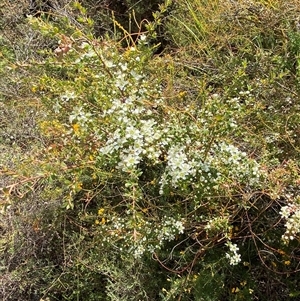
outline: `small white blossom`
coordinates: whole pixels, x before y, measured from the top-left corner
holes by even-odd
[[[138,153],[131,153],[129,154],[121,154],[120,159],[121,160],[119,163],[118,167],[122,169],[122,170],[126,172],[135,169],[140,162],[140,158]]]
[[[58,114],[60,111],[60,110],[62,107],[58,101],[53,105],[53,107],[54,113]]]
[[[147,37],[145,34],[142,34],[140,37],[141,42],[142,41],[146,41]]]
[[[229,248],[230,253],[226,253],[225,257],[229,259],[229,264],[232,265],[237,265],[240,261],[241,263],[241,255],[237,253],[239,249],[236,244],[232,244],[229,240],[226,244]]]
[[[139,130],[140,129],[138,129],[133,126],[128,126],[126,129],[126,131],[125,138],[130,139],[136,140],[142,138],[142,136]]]
[[[69,101],[71,99],[75,99],[76,97],[76,96],[75,92],[71,91],[66,91],[65,93],[60,96],[60,99],[63,101]]]
[[[109,68],[115,67],[115,65],[112,61],[108,60],[105,60],[104,62],[106,67]]]

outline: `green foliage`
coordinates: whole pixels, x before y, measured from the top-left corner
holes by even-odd
[[[86,16],[97,4],[87,1],[87,10],[77,1],[71,2],[64,14],[58,12],[50,17],[28,18],[28,30],[42,46],[35,53],[30,46],[24,63],[24,52],[14,51],[8,40],[3,36],[1,53],[5,59],[1,65],[10,75],[1,81],[1,86],[7,85],[9,92],[18,83],[22,97],[1,90],[2,113],[1,146],[8,154],[8,145],[13,145],[15,153],[7,157],[1,155],[1,241],[2,300],[166,300],[287,300],[297,294],[299,239],[299,96],[299,35],[296,17],[297,2],[267,1],[183,1],[177,1],[171,9],[171,1],[136,5],[137,20],[153,6],[157,9],[143,30],[139,22],[136,38],[116,17],[109,21],[124,34],[125,43],[106,37],[97,38],[97,21]],[[177,47],[157,57],[153,40],[163,25],[170,47]],[[36,138],[30,148],[26,144],[27,136]],[[128,1],[124,4],[131,10],[135,4]],[[15,107],[16,99],[23,102],[23,106]],[[28,131],[22,126],[32,120]],[[16,121],[8,119],[12,112]],[[23,44],[28,40],[21,35]]]

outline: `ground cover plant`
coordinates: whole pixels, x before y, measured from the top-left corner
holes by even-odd
[[[1,25],[0,98],[1,102],[0,155],[1,187],[1,292],[1,300],[290,300],[299,298],[299,182],[299,62],[300,44],[299,15],[300,7],[297,1],[245,1],[167,0],[146,4],[125,0],[126,14],[118,19],[117,9],[87,1],[81,3],[73,1],[53,5],[52,9],[35,17],[13,14],[9,2],[1,7],[2,19],[14,21],[14,26]],[[26,3],[19,3],[19,11],[26,11]],[[107,23],[100,25],[99,15],[104,16]]]

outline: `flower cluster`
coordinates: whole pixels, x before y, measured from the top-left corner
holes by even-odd
[[[165,174],[163,176],[161,180],[161,189],[168,183],[167,178],[168,177],[170,178],[170,182],[173,187],[177,187],[177,185],[181,180],[185,180],[189,177],[195,176],[196,172],[196,161],[192,159],[189,159],[186,151],[184,146],[175,145],[175,146],[170,147],[167,157],[167,165],[165,170]]]
[[[71,124],[75,121],[79,123],[82,126],[89,122],[92,115],[90,112],[85,112],[83,108],[84,107],[75,107],[72,112],[70,116],[69,115],[69,120]]]
[[[229,259],[229,264],[232,265],[237,265],[241,260],[241,255],[237,253],[239,249],[236,244],[234,244],[229,241],[225,244],[229,247],[229,253],[226,253],[226,258]]]
[[[208,234],[212,234],[217,231],[223,231],[225,234],[228,230],[229,224],[229,217],[227,216],[221,217],[223,216],[218,216],[220,217],[216,217],[208,221],[207,226],[206,224],[205,228]]]
[[[159,229],[155,229],[154,232],[156,233],[159,244],[162,244],[164,240],[165,241],[171,241],[175,239],[176,235],[181,234],[184,232],[184,226],[182,220],[177,220],[172,217],[164,217],[164,218],[161,225]]]
[[[158,159],[160,155],[159,144],[158,142],[164,132],[153,118],[151,118],[151,112],[148,112],[149,119],[145,119],[135,120],[133,115],[130,120],[124,113],[127,109],[130,113],[134,110],[138,111],[140,107],[132,107],[126,100],[123,107],[119,109],[123,111],[123,112],[119,112],[121,117],[123,117],[119,128],[115,130],[107,140],[105,145],[99,151],[104,155],[112,155],[117,154],[119,158],[117,167],[125,172],[137,169],[138,164],[141,162],[142,158],[146,158],[158,164]]]
[[[250,184],[254,184],[258,183],[261,175],[260,170],[259,164],[255,160],[248,157],[246,153],[240,150],[234,145],[225,143],[226,142],[222,142],[215,146],[215,152],[218,153],[217,159],[221,165],[229,167],[227,169],[230,176],[237,179],[247,179]]]
[[[177,220],[172,217],[164,217],[158,227],[155,227],[149,223],[145,223],[144,227],[146,226],[144,235],[139,238],[139,240],[136,240],[132,246],[129,251],[137,258],[141,257],[145,252],[153,253],[156,251],[161,249],[166,241],[171,241],[175,240],[177,235],[183,234],[184,230],[184,226],[183,221],[179,219]]]
[[[286,219],[286,223],[285,224],[286,230],[282,238],[286,243],[290,240],[294,240],[297,234],[300,233],[300,206],[295,204],[290,204],[282,207],[280,213],[281,216]]]
[[[165,242],[175,240],[177,235],[183,234],[185,228],[184,226],[184,222],[180,217],[176,219],[172,217],[164,216],[159,222],[155,224],[140,218],[129,223],[126,219],[115,216],[110,216],[104,213],[104,211],[100,209],[98,212],[98,216],[95,223],[98,227],[98,232],[103,234],[102,244],[109,243],[110,245],[112,242],[115,246],[119,246],[120,251],[128,252],[132,254],[137,258],[141,257],[145,252],[152,253],[162,248]],[[130,211],[127,212],[130,216]],[[101,216],[101,222],[99,216]]]
[[[233,112],[239,109],[238,102],[233,100],[223,101],[221,95],[214,95],[208,98],[204,106],[196,109],[188,108],[187,112],[166,111],[163,107],[165,101],[162,88],[155,81],[150,84],[145,74],[139,70],[140,56],[131,54],[131,59],[127,62],[113,62],[109,59],[104,60],[107,67],[113,75],[112,85],[123,92],[122,96],[116,91],[112,95],[109,107],[103,111],[102,118],[109,121],[107,125],[107,132],[100,134],[103,143],[99,153],[103,158],[104,165],[113,163],[113,167],[127,173],[138,170],[142,162],[147,161],[148,166],[162,164],[162,171],[160,175],[160,194],[163,195],[165,190],[171,187],[177,189],[192,184],[202,190],[214,186],[222,173],[226,172],[226,177],[246,180],[249,185],[259,182],[259,166],[255,160],[248,158],[246,153],[241,151],[230,143],[220,142],[216,139],[212,144],[208,143],[212,136],[212,131],[220,135],[231,129],[236,122]],[[198,117],[196,123],[190,119],[191,113]],[[223,117],[223,111],[228,112],[230,121]],[[234,107],[232,113],[227,107]],[[134,49],[129,51],[134,53]],[[233,125],[228,126],[228,122]],[[216,130],[211,129],[216,126]],[[208,145],[211,149],[206,149]]]
[[[131,61],[127,62],[121,62],[109,65],[110,71],[114,78],[112,84],[115,88],[113,99],[111,99],[109,107],[104,110],[101,117],[105,120],[109,120],[108,129],[109,133],[102,133],[102,139],[106,142],[100,149],[100,154],[116,158],[116,167],[125,172],[129,172],[137,169],[140,162],[146,158],[156,164],[161,153],[161,137],[167,132],[158,121],[157,115],[154,109],[162,103],[160,96],[162,92],[160,87],[154,83],[151,87],[146,79],[145,74],[139,70],[138,66],[140,57],[132,55]],[[150,96],[155,93],[158,97],[154,99]],[[122,92],[121,95],[117,91]],[[134,50],[129,51],[134,52]]]

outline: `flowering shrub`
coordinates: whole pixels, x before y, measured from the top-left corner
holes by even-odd
[[[36,118],[40,147],[15,164],[13,171],[3,171],[7,178],[13,176],[14,181],[3,190],[4,198],[11,204],[7,216],[15,216],[16,239],[10,241],[9,250],[18,249],[27,258],[19,262],[15,255],[5,257],[12,269],[24,277],[37,264],[47,277],[47,285],[39,282],[32,289],[30,279],[21,284],[28,299],[33,290],[42,298],[76,300],[87,298],[94,300],[133,300],[242,300],[263,299],[261,286],[267,285],[266,277],[276,283],[291,285],[298,280],[291,275],[288,280],[278,277],[296,271],[298,258],[299,208],[297,201],[299,174],[297,136],[299,117],[295,90],[298,74],[286,60],[298,55],[295,47],[285,46],[295,53],[290,55],[278,51],[258,27],[269,15],[265,10],[242,1],[240,10],[230,3],[212,5],[200,0],[194,10],[192,1],[179,2],[170,17],[169,27],[177,21],[178,32],[168,31],[177,46],[191,38],[186,48],[158,56],[153,54],[156,48],[153,44],[155,26],[161,22],[159,11],[154,16],[155,22],[148,24],[149,33],[137,33],[136,41],[127,33],[124,39],[128,42],[126,46],[107,37],[97,39],[88,31],[92,22],[84,15],[75,20],[61,20],[30,19],[31,26],[56,43],[54,48],[41,51],[40,57],[25,66],[36,76],[27,80],[41,112]],[[190,12],[194,25],[182,23],[179,18],[183,12]],[[230,20],[235,18],[244,29],[232,28]],[[283,37],[276,31],[276,38],[285,44],[287,34]],[[248,27],[246,12],[256,27]],[[164,12],[170,4],[169,0],[159,8]],[[74,7],[84,14],[85,10],[76,2]],[[204,8],[216,11],[208,16]],[[225,27],[234,35],[225,36]],[[22,264],[27,261],[31,264],[23,270]],[[34,237],[22,244],[24,237]],[[180,40],[180,31],[187,34]],[[293,45],[298,41],[294,32]],[[224,34],[214,37],[218,30]]]

